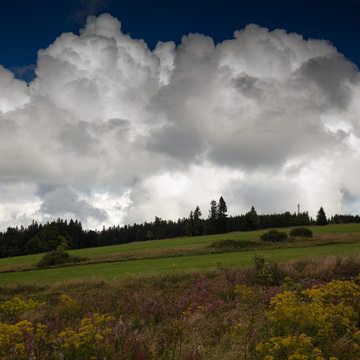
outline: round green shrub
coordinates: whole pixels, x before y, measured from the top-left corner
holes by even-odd
[[[271,230],[261,235],[260,239],[263,241],[272,242],[281,242],[285,240],[288,237],[286,233],[284,232],[280,232],[276,230]]]
[[[313,235],[313,233],[311,229],[304,227],[297,227],[299,228],[295,228],[290,231],[290,236],[293,237],[312,237]]]
[[[69,263],[77,263],[86,260],[86,258],[79,257],[75,256],[71,256],[69,253],[64,251],[65,250],[58,249],[58,250],[50,252],[44,255],[44,257],[37,263],[37,267],[42,268],[61,265]]]

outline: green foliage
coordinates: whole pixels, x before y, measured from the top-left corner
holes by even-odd
[[[66,253],[60,245],[57,250],[48,253],[37,263],[37,267],[42,268],[43,268],[60,265],[71,263],[78,263],[87,260],[86,258],[75,256],[71,256],[67,251]]]
[[[217,207],[217,233],[223,233],[227,232],[227,206],[225,201],[221,195]]]
[[[300,228],[295,228],[290,231],[290,236],[295,237],[307,237],[309,238],[313,236],[313,233],[311,229],[304,227],[298,227]]]
[[[208,218],[208,222],[207,233],[210,234],[215,234],[217,229],[217,204],[216,200],[212,200],[210,203],[210,208]]]
[[[267,289],[272,286],[276,286],[280,284],[284,279],[284,274],[277,262],[270,262],[266,261],[262,255],[255,254],[253,258],[257,281],[263,288]]]
[[[328,223],[325,212],[323,208],[322,206],[317,213],[316,223],[317,225],[322,226],[327,225]]]
[[[285,240],[288,237],[286,233],[284,232],[280,232],[276,230],[271,230],[261,235],[260,239],[263,241],[272,242],[281,242]]]
[[[218,204],[214,199],[210,203],[210,207],[208,219],[207,233],[209,234],[222,233],[226,233],[228,230],[228,223],[227,206],[225,201],[221,195]]]
[[[152,240],[154,236],[154,234],[150,231],[152,230],[148,230],[146,236],[146,237],[148,240]]]
[[[2,257],[6,257],[15,256],[19,254],[19,250],[21,241],[21,233],[17,227],[16,228],[12,227],[8,227],[6,232],[5,232],[3,236],[0,237],[0,256]]]
[[[253,205],[251,209],[248,213],[246,213],[244,217],[243,228],[244,231],[248,231],[255,230],[259,229],[260,225],[260,219]]]
[[[247,248],[256,246],[258,245],[254,242],[250,240],[233,240],[228,239],[224,240],[216,241],[212,243],[211,243],[209,247],[211,248],[218,249],[227,249],[225,250],[234,249]]]
[[[222,269],[224,268],[224,264],[222,260],[221,259],[217,259],[215,262],[216,266],[218,269]]]
[[[284,282],[281,286],[287,291],[294,290],[302,290],[302,288],[300,284],[296,284],[292,281],[290,277],[286,277],[284,278]]]
[[[44,245],[38,235],[36,235],[27,242],[25,246],[25,249],[28,254],[37,254],[45,251]]]
[[[191,211],[188,220],[187,218],[185,224],[184,229],[185,233],[189,236],[197,236],[202,235],[203,231],[203,220],[201,219],[202,213],[199,207],[200,206],[197,206],[194,211]]]
[[[308,212],[303,212],[305,213],[301,213],[297,214],[294,220],[294,225],[299,226],[310,225],[311,223]]]
[[[197,206],[193,214],[193,224],[194,232],[193,230],[194,236],[198,236],[203,234],[203,223],[201,219],[202,213],[199,207],[200,206]]]
[[[166,220],[165,222],[162,218],[155,216],[155,219],[153,227],[153,231],[156,239],[164,238],[166,231]]]
[[[65,237],[60,234],[57,224],[54,222],[46,225],[40,233],[36,235],[27,242],[25,248],[28,254],[33,254],[42,252],[47,251],[51,251],[55,250],[58,246],[62,246],[66,249],[71,242],[71,238],[69,236]]]

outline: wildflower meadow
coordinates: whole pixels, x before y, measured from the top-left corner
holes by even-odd
[[[129,274],[126,278],[109,281],[95,279],[79,280],[48,285],[34,284],[2,286],[0,294],[0,359],[7,359],[145,359],[234,359],[297,360],[304,359],[325,360],[360,359],[360,287],[359,283],[360,257],[337,258],[317,260],[317,271],[309,277],[315,261],[300,260],[278,264],[257,256],[251,268],[226,269],[220,260],[216,262],[216,269],[205,274],[178,272],[175,263],[167,275],[146,277]],[[322,262],[322,274],[318,269]]]

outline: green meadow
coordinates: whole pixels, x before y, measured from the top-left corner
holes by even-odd
[[[111,262],[105,262],[94,264],[79,265],[38,270],[0,273],[0,285],[31,282],[44,283],[60,282],[80,278],[98,278],[107,280],[111,280],[117,277],[135,275],[160,275],[177,271],[191,271],[206,272],[214,269],[218,260],[222,262],[224,267],[239,268],[243,266],[247,267],[253,265],[253,258],[256,253],[262,255],[267,259],[277,261],[291,260],[300,258],[317,257],[321,257],[331,255],[355,255],[360,253],[360,243],[353,243],[349,244],[341,244],[312,247],[269,250],[257,250],[242,252],[236,252],[217,254],[186,256],[171,258],[148,259],[127,261]]]
[[[195,271],[202,273],[215,269],[220,260],[223,267],[234,268],[247,267],[253,265],[254,254],[260,254],[269,260],[280,261],[311,257],[321,257],[331,255],[354,255],[360,253],[360,224],[342,224],[340,225],[316,226],[310,227],[314,234],[313,239],[306,241],[299,240],[280,244],[261,244],[259,237],[265,230],[249,232],[240,232],[206,236],[178,238],[174,239],[156,240],[113,246],[74,250],[68,252],[73,255],[89,258],[90,263],[44,269],[34,269],[34,265],[42,258],[43,254],[25,256],[12,258],[0,259],[0,285],[32,282],[43,283],[48,283],[71,280],[81,278],[98,278],[109,280],[119,277],[139,275],[159,275],[182,271]],[[201,254],[212,242],[226,239],[233,240],[250,240],[259,245],[253,249],[233,252],[209,253]],[[288,233],[292,229],[280,229]],[[23,266],[23,271],[17,271]],[[316,239],[321,239],[315,244]]]
[[[161,251],[175,249],[192,249],[201,248],[210,245],[212,242],[226,239],[233,240],[257,240],[261,234],[269,230],[257,230],[259,231],[242,232],[238,232],[205,236],[189,237],[170,239],[146,241],[119,245],[73,250],[69,251],[70,255],[83,256],[89,258],[104,258],[104,260],[115,255],[129,255],[140,252],[145,252],[149,253],[161,250]],[[354,234],[360,234],[360,224],[337,224],[339,225],[317,226],[308,226],[313,232],[314,236],[319,235],[331,235]],[[38,262],[43,256],[43,254],[30,255],[17,257],[5,258],[0,258],[0,271],[5,268],[26,265],[31,265]],[[291,228],[280,229],[280,230],[289,233]]]

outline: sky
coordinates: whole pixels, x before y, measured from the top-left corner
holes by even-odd
[[[182,1],[89,0],[13,1],[2,4],[0,15],[0,232],[11,226],[29,225],[34,220],[42,223],[58,219],[77,219],[88,229],[153,221],[155,216],[175,220],[186,216],[198,205],[206,218],[211,200],[224,197],[230,215],[245,214],[253,205],[259,214],[296,212],[299,207],[314,217],[322,205],[328,217],[335,214],[360,214],[360,93],[359,0],[321,1]]]

